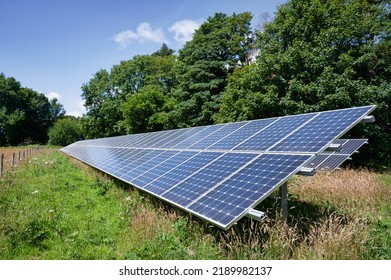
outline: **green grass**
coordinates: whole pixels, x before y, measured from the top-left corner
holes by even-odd
[[[16,169],[8,172],[0,180],[0,259],[230,259],[391,259],[391,205],[390,201],[391,187],[391,174],[378,175],[349,171],[328,177],[318,176],[308,179],[295,178],[289,185],[290,193],[290,214],[288,226],[282,223],[278,212],[272,209],[279,209],[272,199],[260,204],[261,209],[268,212],[270,219],[261,223],[244,219],[227,231],[220,230],[181,211],[98,172],[56,151],[49,150],[33,156]],[[332,184],[335,189],[331,192],[326,190],[326,184]],[[355,187],[356,197],[350,190]]]

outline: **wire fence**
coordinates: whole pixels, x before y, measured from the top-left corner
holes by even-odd
[[[17,167],[19,163],[20,163],[32,155],[37,153],[43,149],[45,148],[38,146],[34,146],[36,147],[20,148],[1,148],[0,146],[0,178],[6,172],[13,169]]]

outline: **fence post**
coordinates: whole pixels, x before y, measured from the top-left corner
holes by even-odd
[[[3,172],[3,168],[4,154],[1,154],[0,157],[0,177],[1,177]]]
[[[12,168],[14,168],[15,164],[15,153],[13,152],[12,160],[11,167]]]

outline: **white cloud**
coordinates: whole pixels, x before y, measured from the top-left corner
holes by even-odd
[[[83,100],[79,100],[77,103],[77,106],[84,111],[85,111],[84,101]]]
[[[200,23],[189,19],[185,19],[185,20],[178,21],[173,24],[169,29],[169,31],[174,32],[174,36],[175,40],[179,43],[184,43],[191,40],[194,32],[200,25]]]
[[[61,99],[61,95],[59,93],[55,92],[50,92],[46,94],[46,97],[50,100],[54,99],[55,97],[58,101],[59,100]]]
[[[156,43],[160,43],[167,42],[163,30],[159,28],[153,30],[149,23],[145,22],[140,24],[135,31],[129,30],[125,30],[116,34],[111,37],[116,43],[122,47],[126,47],[134,41],[143,43],[147,41],[155,42]]]
[[[76,109],[75,111],[67,112],[67,115],[71,115],[77,117],[81,117],[86,111],[84,105],[84,101],[82,100],[78,100],[72,103],[75,105]]]

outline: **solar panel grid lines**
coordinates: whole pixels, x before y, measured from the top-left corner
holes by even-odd
[[[204,129],[203,129],[179,143],[172,147],[175,148],[179,148],[188,149],[189,147],[197,142],[202,140],[209,135],[214,132],[218,131],[228,124],[222,124],[220,125],[213,125],[205,126]]]
[[[362,146],[367,143],[367,139],[337,139],[333,144],[340,144],[341,146],[340,150],[336,151],[325,151],[319,154],[313,161],[308,164],[308,167],[312,167],[318,170],[323,171],[327,171],[332,172],[341,165],[345,161]]]
[[[189,149],[208,149],[208,147],[212,145],[230,135],[235,132],[242,127],[248,124],[248,122],[237,122],[239,123],[235,123],[225,124],[221,129],[217,130],[214,131],[202,139],[189,146]]]
[[[339,142],[338,138],[361,120],[376,107],[367,106],[339,110],[241,122],[130,135],[79,141],[60,150],[94,167],[197,216],[226,230],[295,174],[303,167],[313,165],[317,160],[323,162],[322,155],[336,155],[325,150],[334,141]],[[340,152],[349,151],[349,142],[343,142]]]
[[[162,196],[169,200],[176,202],[183,207],[187,207],[191,203],[208,191],[225,178],[247,163],[247,162],[258,155],[251,154],[238,154],[224,153],[204,166],[196,172],[192,174],[163,193]]]
[[[315,168],[317,171],[319,168],[319,166],[330,156],[327,154],[318,154],[313,160],[307,164],[307,167]]]
[[[167,132],[165,131],[163,131],[159,133],[157,132],[150,132],[146,134],[145,133],[145,137],[140,139],[140,140],[133,142],[133,144],[135,147],[139,147],[141,148],[150,146],[150,143],[152,143],[157,140],[155,139],[161,137]]]
[[[207,193],[186,208],[190,210],[195,214],[199,216],[206,216],[224,229],[228,228],[247,213],[250,208],[252,208],[263,200],[284,182],[296,173],[301,166],[310,160],[314,156],[308,155],[294,155],[272,154],[262,154],[242,168],[232,176],[220,183]],[[284,161],[290,162],[289,166],[284,166]]]
[[[253,149],[267,151],[271,149],[281,141],[288,136],[305,124],[317,114],[312,113],[311,114],[297,115],[285,117],[280,117],[274,122],[270,124],[266,127],[236,147],[238,149],[250,150]]]
[[[214,159],[221,155],[221,153],[209,152],[200,152],[191,157],[190,159],[185,161],[174,168],[166,172],[145,186],[144,189],[148,190],[153,191],[160,196],[163,193],[170,188],[188,177],[195,172],[200,169]]]
[[[175,139],[181,135],[182,133],[183,135],[183,131],[179,129],[175,130],[171,130],[167,131],[170,132],[164,138],[159,141],[155,143],[150,147],[154,148],[158,148],[167,143]]]
[[[136,185],[144,186],[158,177],[159,177],[164,173],[172,169],[189,158],[197,153],[186,152],[182,152],[166,150],[167,157],[165,159],[159,162],[154,166],[152,168],[141,173],[132,180]],[[161,173],[156,172],[157,169],[159,169]],[[160,168],[163,164],[164,168]]]
[[[309,152],[318,153],[326,149],[330,142],[340,137],[363,119],[369,113],[374,110],[375,106],[366,106],[360,107],[321,112],[313,119],[304,126],[299,129],[269,150],[272,151],[288,151],[292,152],[297,151],[303,151],[304,149]]]
[[[120,172],[121,176],[120,177],[130,182],[135,176],[137,176],[138,172],[143,172],[153,167],[149,165],[150,162],[154,162],[154,159],[160,156],[164,153],[164,151],[150,150],[145,150],[146,152],[142,157],[138,158],[127,164],[127,167]]]
[[[193,136],[200,132],[206,128],[205,126],[201,127],[197,127],[187,128],[182,129],[180,134],[179,134],[175,137],[169,141],[165,143],[160,145],[160,148],[171,148],[175,146]]]
[[[368,139],[339,139],[334,142],[334,143],[339,144],[341,144],[341,149],[338,151],[324,151],[324,153],[329,154],[327,153],[334,154],[338,154],[351,155],[356,152],[357,152],[359,148],[360,148],[365,144],[367,143]]]
[[[219,182],[202,195],[196,199],[186,206],[186,208],[188,208],[193,204],[197,202],[197,201],[201,199],[210,192],[212,191],[227,180],[228,180],[237,173],[241,171],[244,168],[255,160],[262,155],[260,153],[259,155],[253,158],[236,170]]]
[[[349,159],[349,156],[343,155],[337,155],[339,154],[336,155],[328,156],[321,164],[317,166],[317,169],[320,171],[327,171],[331,172],[338,168],[340,166],[347,160]]]
[[[208,149],[225,150],[233,150],[243,142],[245,141],[254,134],[258,132],[277,120],[277,118],[272,118],[268,119],[258,120],[249,121],[248,123],[236,130],[228,136],[221,139],[214,144],[208,147]]]

